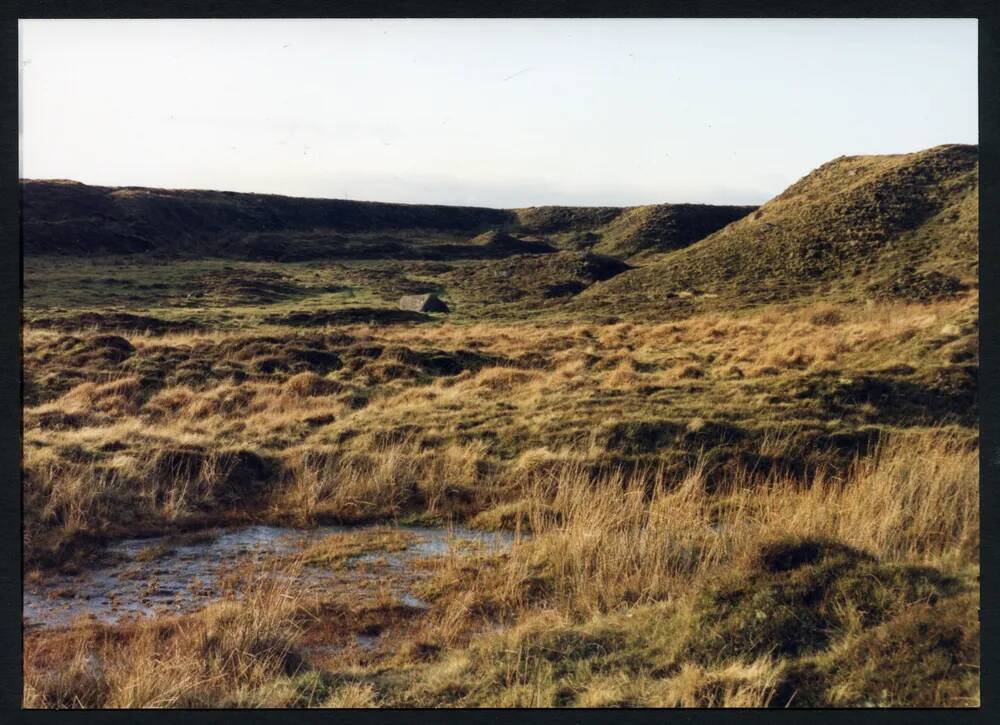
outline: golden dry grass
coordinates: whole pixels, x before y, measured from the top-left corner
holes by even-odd
[[[466,588],[469,599],[492,597],[509,607],[526,606],[539,593],[530,585],[543,575],[545,603],[575,613],[592,614],[678,596],[700,580],[714,576],[718,569],[750,559],[763,543],[781,537],[837,540],[889,561],[927,565],[956,571],[979,562],[978,449],[944,431],[892,439],[858,462],[842,479],[818,475],[812,482],[780,477],[762,481],[750,475],[732,479],[726,489],[709,492],[697,468],[677,484],[653,476],[631,477],[620,474],[595,479],[570,463],[552,475],[534,479],[522,496],[525,527],[534,534],[517,544],[498,570],[482,580],[483,591]]]
[[[656,706],[758,706],[770,702],[792,662],[778,658],[736,659],[716,664],[684,660],[678,644],[697,594],[722,576],[748,568],[762,545],[779,537],[842,541],[876,556],[879,561],[926,565],[958,574],[978,569],[978,451],[961,439],[940,431],[894,439],[857,463],[844,478],[736,480],[725,491],[707,492],[697,468],[677,485],[648,476],[587,477],[574,462],[558,464],[555,471],[534,467],[521,499],[531,537],[521,537],[509,554],[475,561],[454,553],[439,563],[427,592],[436,600],[414,642],[437,641],[446,653],[423,666],[418,659],[392,672],[391,686],[364,668],[362,681],[318,684],[307,671],[296,673],[294,649],[302,611],[285,590],[264,587],[242,603],[222,603],[167,628],[166,644],[154,625],[141,627],[121,645],[113,634],[52,653],[59,641],[38,637],[26,652],[25,706],[116,707],[322,704],[328,706],[370,706],[395,703],[518,706],[646,704]],[[580,636],[608,656],[621,646],[640,659],[651,645],[670,663],[666,679],[621,663],[620,675],[579,656]],[[856,616],[843,640],[845,653],[869,632]],[[477,634],[491,618],[511,625],[497,634]],[[311,681],[315,697],[302,693]],[[419,652],[412,644],[399,652]]]
[[[861,399],[833,416],[813,399],[791,397],[797,387],[831,374],[849,386],[855,377],[910,376],[918,386],[937,370],[949,370],[951,356],[974,354],[976,331],[966,321],[977,312],[975,297],[934,305],[835,306],[828,303],[736,315],[705,315],[671,323],[555,326],[541,324],[444,326],[406,330],[346,327],[354,348],[382,349],[389,358],[360,358],[360,377],[352,365],[324,374],[309,371],[160,383],[107,363],[81,370],[90,378],[25,410],[28,521],[33,543],[60,532],[98,534],[128,509],[150,526],[219,509],[238,453],[270,460],[266,497],[243,504],[308,521],[319,515],[359,518],[396,515],[413,505],[437,512],[466,514],[494,504],[495,493],[518,475],[511,464],[533,449],[567,450],[585,466],[627,464],[649,444],[638,441],[633,452],[611,448],[604,431],[612,420],[648,426],[720,421],[761,439],[752,446],[827,431],[852,435],[894,413]],[[205,363],[226,370],[248,364],[240,351],[260,344],[248,333],[185,333],[130,338],[138,358],[181,355],[180,371],[193,369],[196,351],[227,351]],[[431,377],[399,361],[425,348],[435,350],[471,349],[507,362]],[[688,465],[692,444],[681,442],[641,465],[673,458],[675,474]],[[31,351],[53,344],[52,332],[28,330],[25,337]],[[27,361],[31,380],[52,377],[44,372],[59,356]],[[164,465],[177,452],[199,470],[184,472]],[[407,368],[402,376],[385,378],[386,365]],[[914,410],[933,423],[943,412]],[[967,405],[954,404],[952,416],[968,416]]]
[[[315,334],[275,327],[265,332],[280,343],[262,343],[260,330],[130,336],[131,364],[87,363],[69,388],[47,387],[63,374],[58,357],[35,352],[64,343],[52,332],[27,329],[28,375],[42,393],[25,411],[25,545],[36,575],[67,561],[79,565],[101,537],[241,521],[294,523],[385,521],[409,517],[515,530],[519,541],[504,555],[452,554],[434,562],[420,592],[432,609],[389,635],[392,653],[336,655],[335,666],[297,661],[303,605],[268,597],[221,604],[197,615],[122,631],[35,635],[26,649],[25,705],[36,707],[291,705],[358,707],[397,705],[756,706],[810,696],[825,704],[971,704],[979,697],[967,671],[945,657],[952,640],[969,656],[979,631],[970,610],[978,601],[978,447],[965,388],[936,387],[938,378],[975,364],[975,295],[934,305],[812,305],[700,316],[669,322],[444,325],[402,329],[353,326]],[[863,602],[837,601],[836,642],[805,658],[747,652],[711,662],[684,653],[704,595],[718,582],[753,570],[762,547],[782,537],[849,544],[888,568],[923,566],[964,583],[943,611],[913,603],[910,623],[893,614],[877,626],[865,623]],[[912,632],[930,617],[949,624],[920,661],[938,663],[923,674],[945,683],[932,698],[905,687],[872,695],[878,675],[856,660],[878,642],[899,641],[898,661],[919,656]],[[306,345],[341,356],[339,369],[264,369],[256,363]],[[887,584],[873,595],[891,611],[902,592]],[[435,355],[456,368],[447,374],[421,364]],[[912,397],[882,401],[864,386]],[[819,667],[823,689],[803,673]],[[227,371],[222,377],[198,372],[205,365]],[[347,554],[333,545],[331,562]]]
[[[217,602],[196,615],[179,621],[141,623],[121,632],[99,628],[83,631],[75,643],[72,630],[64,639],[28,639],[25,651],[25,679],[23,705],[28,708],[102,707],[107,708],[218,707],[286,706],[290,704],[287,680],[301,667],[293,651],[301,628],[298,606],[289,588],[274,577],[261,577],[249,587],[244,600]],[[58,647],[69,647],[70,660],[61,659],[67,654]]]

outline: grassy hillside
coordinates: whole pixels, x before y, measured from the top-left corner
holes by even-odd
[[[686,249],[646,260],[646,266],[589,289],[581,301],[586,308],[620,312],[657,310],[685,314],[698,309],[750,305],[819,293],[851,298],[886,297],[921,300],[977,283],[978,153],[976,146],[948,145],[903,155],[842,157],[821,166],[755,212],[727,226]]]

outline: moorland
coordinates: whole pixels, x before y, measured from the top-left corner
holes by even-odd
[[[25,707],[432,706],[977,706],[979,702],[978,148],[948,144],[909,154],[841,157],[824,164],[760,207],[667,204],[626,208],[537,207],[511,210],[401,205],[216,192],[90,186],[68,181],[23,181],[23,541],[26,590],[60,577],[49,598],[77,601],[72,581],[105,565],[117,541],[156,541],[132,562],[134,575],[155,591],[160,558],[238,527],[337,528],[297,551],[238,561],[203,606],[113,620],[82,616],[65,625],[25,620]],[[455,546],[394,565],[422,530],[504,532],[505,547]],[[449,312],[400,310],[401,295],[439,296]],[[295,584],[321,568],[338,582],[314,588]]]

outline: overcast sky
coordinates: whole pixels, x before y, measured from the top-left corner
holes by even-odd
[[[299,20],[20,21],[22,178],[68,178],[89,183],[266,192],[288,195],[509,207],[547,204],[622,205],[660,202],[761,203],[818,165],[839,155],[906,152],[944,143],[977,143],[977,29],[975,20]]]

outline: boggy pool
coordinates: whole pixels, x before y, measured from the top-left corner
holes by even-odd
[[[376,547],[345,557],[339,566],[307,565],[296,567],[293,573],[268,563],[283,558],[293,560],[297,554],[331,536],[374,533],[375,526],[326,526],[308,529],[256,525],[227,529],[218,529],[181,537],[159,537],[123,540],[110,545],[97,566],[75,573],[45,572],[24,583],[23,620],[26,627],[59,627],[87,618],[108,624],[134,617],[191,612],[227,594],[226,579],[233,571],[256,572],[263,576],[294,576],[297,591],[308,593],[387,593],[413,608],[427,606],[410,590],[427,572],[419,567],[420,560],[443,555],[454,549],[494,552],[508,548],[513,542],[512,534],[484,532],[459,527],[431,528],[408,526],[378,526],[405,543],[384,549]]]

